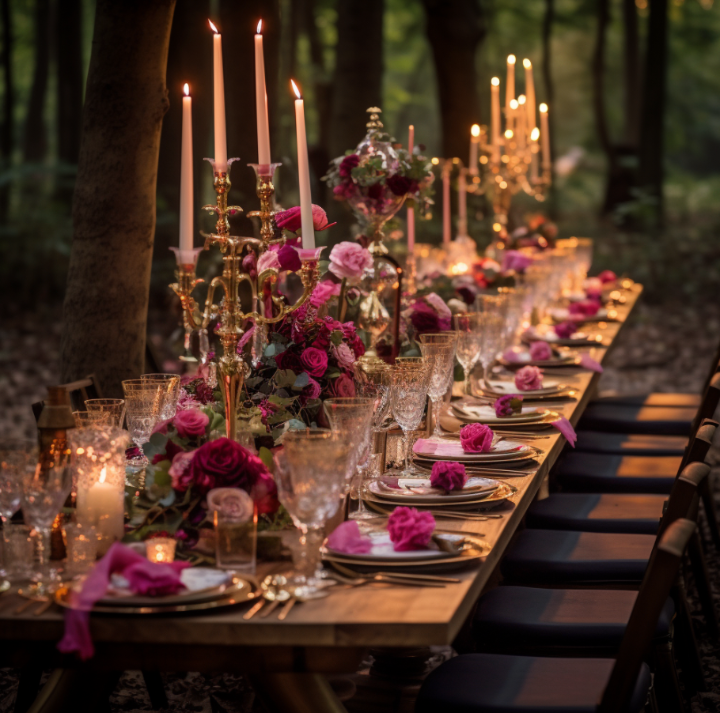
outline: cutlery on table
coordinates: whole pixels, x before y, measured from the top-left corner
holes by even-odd
[[[361,573],[336,562],[332,562],[332,566],[340,572],[351,578],[370,579],[378,575],[391,577],[399,579],[405,578],[419,580],[427,580],[435,582],[452,583],[459,583],[461,580],[457,578],[428,574],[421,574],[401,572],[386,572],[380,571],[373,574],[369,573]],[[466,535],[471,533],[462,533]]]

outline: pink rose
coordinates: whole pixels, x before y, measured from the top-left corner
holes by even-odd
[[[255,254],[251,252],[246,255],[245,256],[242,261],[242,266],[244,271],[248,273],[251,277],[255,277],[257,274],[257,263]]]
[[[357,521],[353,520],[349,520],[340,524],[330,535],[327,541],[327,545],[330,549],[347,554],[365,554],[370,552],[372,548],[372,542],[369,537],[361,535]]]
[[[519,251],[511,250],[506,250],[503,256],[501,271],[506,272],[512,270],[519,273],[523,272],[532,264],[533,259]]]
[[[264,469],[258,473],[250,490],[250,494],[257,508],[258,514],[271,514],[276,512],[279,506],[279,501],[277,495],[277,489],[274,481],[268,470]]]
[[[317,309],[326,303],[331,297],[340,295],[341,285],[325,279],[316,286],[310,298],[310,304]]]
[[[204,412],[199,409],[189,409],[177,412],[172,422],[180,437],[189,439],[203,436],[209,423],[209,418]]]
[[[349,154],[342,159],[339,166],[339,175],[343,178],[351,178],[352,170],[358,166],[360,162],[360,156],[356,154]]]
[[[194,456],[195,451],[188,452],[182,451],[173,456],[171,467],[169,469],[169,475],[171,476],[173,489],[180,491],[186,491],[189,485],[187,481],[189,477],[189,467]]]
[[[207,499],[208,510],[212,512],[217,511],[226,517],[231,518],[239,522],[244,522],[248,521],[253,517],[254,511],[254,503],[252,498],[246,491],[239,488],[229,488],[225,487],[212,489],[207,495]]]
[[[462,463],[447,461],[437,461],[433,464],[430,479],[432,487],[448,491],[457,490],[461,490],[464,486],[468,479],[465,467]]]
[[[167,434],[168,425],[171,424],[173,419],[167,419],[169,420],[164,420],[157,422],[152,431],[152,434],[159,433],[163,434]]]
[[[275,216],[275,221],[278,228],[287,230],[296,233],[301,230],[301,209],[298,205],[287,210],[279,212]],[[320,232],[332,227],[335,223],[329,224],[326,213],[321,207],[313,204],[312,208],[313,226],[314,230]]]
[[[335,275],[340,278],[345,278],[349,280],[358,280],[363,274],[365,270],[373,266],[373,259],[368,250],[359,244],[354,242],[345,241],[335,245],[332,249],[329,257],[330,261],[329,270]]]
[[[351,348],[343,342],[338,345],[333,345],[331,348],[332,353],[341,369],[346,370],[352,369],[352,367],[355,362],[355,356]]]
[[[257,263],[257,273],[259,274],[268,269],[272,269],[281,270],[280,260],[277,252],[268,250],[261,255]]]
[[[452,313],[445,302],[440,296],[433,292],[426,295],[424,300],[435,309],[441,319],[446,319],[450,320],[452,316]]]
[[[421,512],[414,508],[400,506],[396,508],[388,518],[387,528],[395,551],[406,551],[424,549],[430,543],[435,527],[435,520],[430,512]]]
[[[293,246],[287,244],[282,246],[277,253],[280,266],[280,269],[284,271],[296,272],[301,269],[301,262],[298,253]]]
[[[573,303],[569,306],[569,315],[577,315],[587,317],[591,317],[597,314],[600,308],[600,303],[597,301],[589,299]]]
[[[525,366],[516,373],[514,381],[516,387],[521,391],[525,391],[538,390],[542,388],[542,376],[543,372],[540,368],[533,366]]]
[[[485,424],[473,423],[462,427],[459,434],[460,438],[461,446],[464,452],[473,453],[480,453],[489,452],[492,447],[494,434],[491,428]]]
[[[603,284],[615,282],[617,278],[616,274],[610,270],[606,270],[601,272],[598,278]]]
[[[519,395],[506,395],[498,398],[493,405],[497,418],[504,418],[509,417],[516,413],[520,413],[522,410],[523,397]]]
[[[355,386],[353,380],[347,375],[343,373],[335,379],[331,381],[327,389],[327,393],[332,397],[354,397],[356,394]]]
[[[546,361],[552,359],[553,354],[551,349],[547,342],[541,341],[531,343],[529,351],[531,359],[535,361]]]
[[[557,336],[562,339],[568,339],[577,331],[577,327],[572,321],[566,321],[559,324],[555,325],[554,330]]]
[[[303,389],[303,395],[306,399],[315,399],[319,398],[321,393],[322,389],[319,383],[310,377],[308,385]]]
[[[326,372],[328,364],[328,356],[326,352],[314,347],[309,347],[300,355],[300,361],[304,369],[309,376],[320,377]]]
[[[410,320],[415,330],[418,334],[431,333],[450,330],[451,325],[451,319],[440,315],[436,309],[422,299],[417,299],[411,308]]]

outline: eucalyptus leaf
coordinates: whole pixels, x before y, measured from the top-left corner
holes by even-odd
[[[274,373],[273,379],[276,385],[281,388],[284,387],[292,387],[296,379],[296,374],[290,369],[285,370],[279,369]]]
[[[272,471],[273,467],[273,458],[272,453],[269,449],[265,447],[261,447],[259,450],[258,455],[261,460],[264,464],[268,470]]]
[[[306,371],[298,375],[293,384],[292,387],[293,390],[301,390],[308,386],[310,378]]]
[[[298,419],[289,419],[288,426],[289,430],[304,430],[307,428],[306,424],[302,421]]]

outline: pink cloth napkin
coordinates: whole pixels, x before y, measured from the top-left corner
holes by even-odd
[[[603,373],[603,367],[595,360],[584,352],[581,356],[579,364],[584,368],[599,373]]]
[[[342,522],[328,537],[327,544],[330,549],[347,554],[365,554],[371,551],[372,547],[372,542],[369,537],[361,535],[357,521],[353,520]]]
[[[566,418],[562,416],[557,420],[551,423],[566,439],[573,449],[574,448],[577,440],[577,436],[572,425]]]
[[[418,439],[415,443],[413,449],[415,453],[422,455],[429,455],[452,456],[458,457],[465,454],[459,442],[435,442],[428,439]]]
[[[87,660],[95,654],[89,628],[89,613],[96,602],[104,597],[107,591],[111,575],[116,573],[121,574],[129,581],[131,590],[136,594],[156,596],[174,594],[184,588],[179,576],[181,571],[191,565],[186,562],[176,562],[165,564],[153,563],[127,546],[116,541],[86,578],[81,591],[72,595],[73,609],[66,610],[64,636],[57,647],[63,653],[77,652],[82,660]]]
[[[502,355],[504,360],[509,363],[517,363],[522,361],[520,357],[521,352],[515,348],[509,348]]]

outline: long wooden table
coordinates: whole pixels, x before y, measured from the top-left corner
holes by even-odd
[[[91,632],[97,649],[96,657],[82,665],[74,658],[61,656],[54,648],[63,631],[63,612],[55,605],[38,618],[29,611],[19,615],[13,614],[21,600],[14,594],[0,598],[0,666],[42,665],[105,670],[184,671],[236,671],[248,674],[280,711],[343,711],[321,674],[355,671],[368,647],[420,647],[452,643],[487,583],[566,442],[555,430],[549,436],[531,442],[542,451],[535,474],[510,479],[518,489],[507,505],[496,511],[502,518],[478,522],[439,519],[439,526],[480,534],[492,549],[480,565],[457,573],[462,582],[439,589],[371,585],[334,592],[327,598],[297,605],[284,622],[274,618],[243,620],[247,605],[202,616],[154,617],[92,616]],[[576,401],[556,405],[575,426],[596,389],[599,373],[562,369],[557,373],[575,389]],[[626,304],[617,306],[617,321],[585,326],[582,331],[602,335],[602,347],[592,349],[592,356],[602,363],[642,291],[641,286],[625,291]]]

